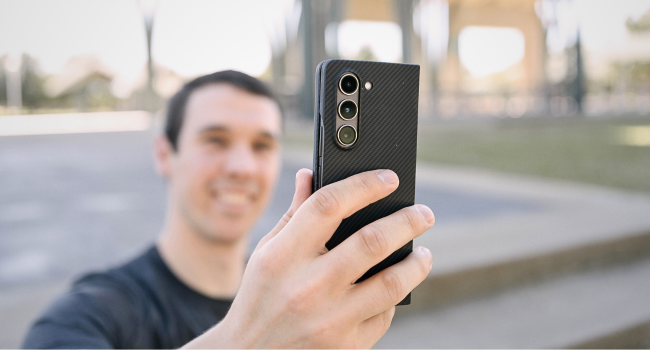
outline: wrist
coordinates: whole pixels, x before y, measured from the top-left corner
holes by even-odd
[[[182,347],[182,349],[228,349],[243,348],[247,347],[241,342],[237,340],[237,334],[230,330],[229,324],[227,315],[224,319],[204,333]]]

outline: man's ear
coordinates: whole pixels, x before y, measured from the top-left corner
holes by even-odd
[[[172,173],[173,159],[175,152],[169,140],[165,135],[162,134],[157,136],[154,142],[154,151],[155,163],[156,169],[159,174],[166,179],[170,179]]]

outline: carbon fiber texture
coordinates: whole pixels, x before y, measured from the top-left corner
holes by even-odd
[[[389,196],[369,205],[343,221],[326,246],[330,250],[367,224],[414,204],[417,136],[419,83],[419,65],[340,60],[328,60],[319,65],[320,75],[316,80],[320,82],[320,103],[316,102],[318,110],[315,114],[316,119],[321,114],[323,126],[322,173],[322,187],[360,172],[377,169],[390,169],[396,172],[400,181],[398,189]],[[357,143],[350,149],[343,149],[338,146],[335,135],[336,107],[336,90],[339,77],[345,72],[354,72],[360,80],[359,122]],[[360,278],[358,282],[364,280],[378,272],[404,259],[412,250],[413,245],[411,241],[371,269]],[[366,90],[363,86],[368,81],[372,83],[372,90]],[[410,304],[410,295],[398,305]],[[315,131],[315,142],[319,136]],[[317,150],[314,157],[318,157]]]

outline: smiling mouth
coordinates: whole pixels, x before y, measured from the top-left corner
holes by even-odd
[[[247,210],[256,201],[259,196],[260,191],[258,186],[254,183],[234,184],[230,182],[216,182],[211,188],[212,197],[216,200],[217,205],[223,210],[229,213],[240,213]]]
[[[222,191],[217,191],[216,196],[217,200],[224,203],[224,204],[237,205],[237,206],[251,204],[254,200],[254,196],[250,194],[236,192]]]

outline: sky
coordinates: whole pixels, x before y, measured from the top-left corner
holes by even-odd
[[[612,61],[631,61],[638,60],[650,62],[650,32],[642,33],[632,33],[627,30],[624,22],[630,17],[636,19],[650,9],[650,0],[575,0],[577,16],[581,32],[581,40],[589,59],[587,67],[594,77],[598,75],[605,75],[608,63]]]
[[[70,57],[77,55],[94,54],[115,71],[125,75],[137,75],[146,61],[145,38],[142,21],[135,2],[126,0],[100,1],[46,1],[24,0],[18,1],[0,0],[0,55],[27,53],[38,59],[42,69],[49,73],[59,72]]]
[[[135,0],[62,0],[58,1],[38,0],[0,0],[0,55],[27,53],[38,59],[41,67],[46,73],[60,73],[69,58],[78,55],[95,55],[123,81],[136,81],[141,74],[146,61],[146,38],[142,14]],[[163,0],[158,2],[154,26],[152,53],[154,61],[173,70],[180,75],[188,77],[223,69],[238,69],[257,77],[266,70],[271,58],[270,36],[277,35],[277,31],[286,31],[281,20],[285,12],[292,9],[293,1],[279,0],[254,1],[250,0],[226,1],[192,0]]]
[[[493,73],[500,72],[517,63],[523,59],[525,50],[525,41],[523,33],[519,30],[514,28],[501,28],[469,26],[462,29],[459,34],[458,52],[461,63],[476,77],[483,77]]]
[[[160,0],[157,8],[153,44],[153,57],[156,63],[167,67],[179,74],[188,77],[228,68],[241,70],[258,77],[267,69],[273,50],[282,47],[296,32],[296,7],[293,0],[241,0],[235,1],[185,0]],[[146,60],[145,34],[141,12],[135,0],[0,0],[0,56],[25,52],[37,58],[45,73],[59,73],[68,59],[77,55],[96,55],[124,82],[134,82],[141,76]],[[650,8],[650,0],[573,0],[575,16],[580,24],[584,49],[595,63],[606,64],[609,60],[650,59],[650,34],[630,34],[625,27],[625,20],[630,17],[637,17]],[[363,46],[371,46],[379,58],[388,61],[401,61],[401,40],[399,29],[393,23],[371,28],[372,22],[365,27],[357,21],[341,24],[340,29],[357,35],[339,35],[339,51],[345,55],[353,55]],[[520,53],[516,44],[520,39],[516,33],[506,32],[492,36],[475,28],[465,33],[464,53],[477,58],[484,50],[485,37],[491,37],[509,50],[496,50],[497,54],[484,62],[473,60],[471,71],[479,76],[503,67],[503,62],[512,62]],[[293,20],[288,24],[284,21],[285,17]]]
[[[650,33],[640,34],[628,32],[624,22],[631,17],[636,19],[650,9],[650,0],[576,0],[576,14],[581,27],[582,37],[582,43],[589,51],[613,58],[641,58],[650,59]]]
[[[356,57],[364,47],[368,47],[379,61],[392,62],[399,62],[402,58],[402,46],[401,29],[396,23],[388,22],[379,22],[357,21],[348,20],[340,24],[338,28],[338,51],[341,56],[350,59]]]

